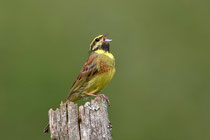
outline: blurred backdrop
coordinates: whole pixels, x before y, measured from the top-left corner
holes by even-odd
[[[119,1],[107,0],[89,0],[83,1],[61,0],[13,0],[0,2],[0,125],[1,139],[32,140],[45,140],[50,138],[49,134],[43,134],[42,131],[48,120],[48,110],[59,106],[60,102],[66,98],[71,86],[88,56],[88,48],[91,41],[95,36],[104,33],[110,33],[108,37],[112,39],[111,50],[116,57],[117,69],[115,77],[109,85],[103,92],[108,96],[111,102],[109,109],[109,114],[113,127],[113,138],[119,140],[210,140],[210,134],[210,48],[210,1],[204,0],[197,1],[189,0],[123,0]]]

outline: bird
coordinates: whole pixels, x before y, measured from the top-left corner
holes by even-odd
[[[102,34],[94,38],[90,44],[89,49],[89,56],[72,86],[65,102],[75,102],[84,97],[93,96],[93,97],[97,97],[99,96],[103,98],[109,103],[110,103],[108,97],[103,94],[99,94],[99,92],[105,88],[112,79],[115,73],[115,58],[111,52],[110,51],[110,45],[111,39],[107,39],[107,34]],[[45,127],[44,131],[46,134],[49,130],[49,124]]]

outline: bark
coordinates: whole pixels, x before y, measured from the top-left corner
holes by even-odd
[[[51,109],[49,111],[49,122],[50,126],[51,140],[112,140],[112,136],[111,133],[112,127],[110,122],[108,118],[107,104],[105,100],[99,97],[96,98],[90,102],[86,102],[85,105],[81,105],[78,109],[78,105],[72,102],[65,103],[61,103],[60,108],[57,108],[55,111]]]

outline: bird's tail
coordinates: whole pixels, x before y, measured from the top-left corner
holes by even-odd
[[[80,92],[71,92],[71,90],[65,102],[66,103],[70,101],[73,102],[75,102],[81,99],[82,97]]]
[[[46,133],[50,132],[49,131],[49,125],[48,123],[45,127],[43,132]]]

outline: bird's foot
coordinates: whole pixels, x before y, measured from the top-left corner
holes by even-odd
[[[110,106],[110,101],[107,96],[106,96],[103,94],[98,94],[86,93],[87,95],[95,97],[101,97],[101,98],[106,100],[106,101]]]
[[[99,94],[98,93],[97,98],[98,96],[106,100],[106,101],[110,106],[110,101],[108,97],[103,94]]]

